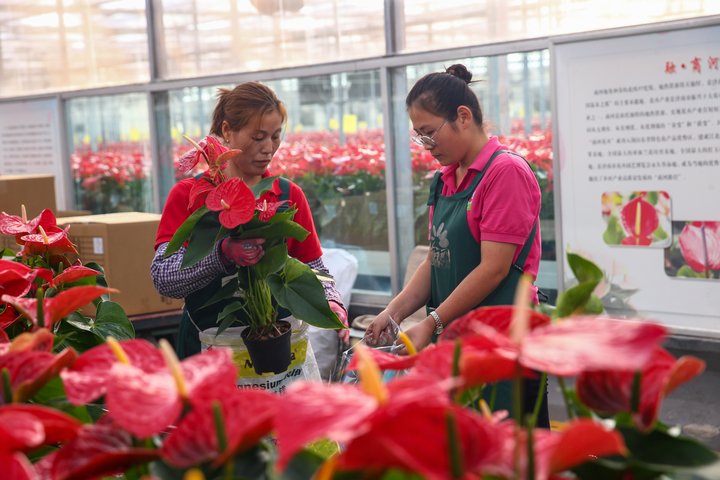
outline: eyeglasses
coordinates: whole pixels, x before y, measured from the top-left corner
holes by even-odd
[[[418,135],[410,139],[416,144],[422,147],[426,145],[433,147],[436,146],[436,141],[435,143],[434,138],[440,130],[445,124],[449,119],[446,118],[444,121],[432,136]]]

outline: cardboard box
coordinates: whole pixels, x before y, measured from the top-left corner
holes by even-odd
[[[88,210],[60,210],[54,212],[55,218],[60,218],[80,216],[92,215],[92,211]]]
[[[13,215],[21,216],[21,205],[25,205],[28,219],[32,219],[40,214],[44,208],[51,209],[54,213],[56,209],[55,186],[55,179],[53,175],[10,175],[8,176],[0,176],[0,211]]]
[[[181,309],[184,304],[183,300],[172,299],[159,294],[153,285],[150,273],[150,267],[154,254],[154,246],[160,215],[139,212],[108,214],[58,218],[58,226],[71,226],[68,235],[71,242],[75,244],[83,264],[93,261],[103,266],[109,287],[119,289],[120,293],[110,294],[110,299],[122,306],[128,316]],[[94,316],[95,310],[91,305],[84,313]]]

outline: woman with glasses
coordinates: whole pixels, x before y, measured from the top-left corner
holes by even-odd
[[[490,137],[485,133],[482,112],[478,99],[469,86],[473,75],[462,65],[456,64],[441,73],[429,74],[419,80],[407,96],[406,105],[416,136],[411,139],[429,151],[442,166],[430,188],[430,249],[427,257],[417,270],[407,286],[369,326],[366,337],[370,344],[375,344],[380,336],[388,332],[392,320],[399,323],[426,303],[428,316],[405,332],[418,349],[427,347],[451,321],[480,306],[513,304],[516,287],[523,273],[536,278],[541,254],[539,219],[541,192],[532,170],[525,160],[499,143],[497,137]],[[511,387],[508,382],[499,385],[495,406],[500,409],[510,409]],[[524,400],[526,412],[532,412],[538,389],[538,380],[526,382]],[[549,427],[546,398],[537,425]],[[537,290],[533,286],[531,300],[537,303]]]

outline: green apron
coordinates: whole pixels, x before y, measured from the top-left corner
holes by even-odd
[[[464,190],[449,196],[440,195],[444,185],[440,172],[437,172],[430,189],[429,205],[433,206],[430,252],[431,264],[431,296],[426,306],[428,314],[445,301],[466,276],[472,272],[481,262],[481,250],[468,225],[467,214],[472,204],[472,197],[485,174],[495,158],[502,153],[517,154],[511,151],[501,150],[494,153],[482,171],[477,173],[470,185]],[[475,307],[498,305],[513,305],[517,285],[523,273],[523,269],[536,235],[538,224],[537,220],[518,257],[511,267],[507,275],[495,289]],[[512,412],[512,381],[498,382],[494,410],[505,409]],[[525,380],[524,385],[524,413],[532,413],[539,388],[539,380]],[[545,397],[544,406],[538,419],[538,426],[549,428],[549,419],[547,415],[547,401]],[[492,388],[484,388],[483,397],[489,404]],[[433,335],[432,343],[437,340],[437,336]]]
[[[177,352],[179,359],[186,358],[201,351],[201,343],[199,339],[199,332],[217,326],[217,318],[224,308],[236,300],[235,298],[227,298],[205,308],[200,308],[223,286],[223,281],[237,275],[237,273],[229,275],[221,274],[216,277],[206,286],[192,293],[185,298],[185,305],[179,326]],[[282,201],[289,201],[289,181],[281,176],[278,181],[281,192],[277,200]],[[251,322],[243,309],[234,313],[239,323],[246,326]],[[291,315],[290,311],[280,307],[278,311],[278,318],[284,318]],[[279,207],[278,212],[283,212],[289,208],[288,203],[285,203]]]

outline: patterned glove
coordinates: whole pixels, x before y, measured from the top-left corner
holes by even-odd
[[[338,317],[345,327],[349,327],[348,322],[347,314],[344,308],[335,301],[330,301],[329,304],[332,311],[335,312]],[[338,337],[342,341],[344,346],[347,346],[349,343],[349,337],[350,333],[348,329],[337,329]]]
[[[226,260],[233,264],[243,266],[251,266],[259,262],[262,258],[264,254],[261,244],[265,241],[263,238],[248,239],[239,239],[229,237],[222,241],[221,250]]]

